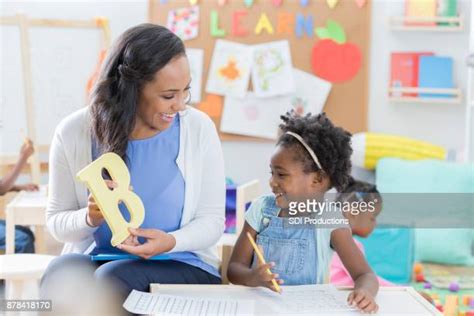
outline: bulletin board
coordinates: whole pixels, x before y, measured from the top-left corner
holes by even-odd
[[[276,30],[279,12],[308,15],[312,15],[314,28],[325,26],[328,19],[338,22],[343,28],[346,34],[347,41],[358,46],[362,56],[361,66],[357,74],[349,81],[338,83],[334,83],[323,110],[336,125],[343,127],[352,133],[366,131],[368,106],[369,48],[371,22],[371,4],[369,0],[361,7],[356,4],[362,1],[352,0],[328,1],[324,0],[309,0],[307,6],[302,6],[299,0],[282,0],[280,6],[274,6],[274,1],[266,0],[256,0],[251,7],[246,7],[244,0],[230,0],[220,7],[217,0],[201,0],[197,2],[200,13],[198,37],[184,42],[187,48],[198,48],[204,50],[204,62],[202,84],[202,102],[206,102],[207,95],[205,88],[212,55],[216,38],[211,36],[210,27],[210,13],[212,9],[218,11],[219,19],[219,28],[224,29],[226,34],[222,39],[245,44],[256,44],[280,40],[289,40],[293,66],[308,73],[312,73],[311,60],[311,52],[314,45],[320,40],[316,34],[310,37],[306,33],[301,37],[291,34],[278,34]],[[168,14],[170,10],[191,6],[189,0],[164,1],[159,0],[149,0],[149,22],[166,26]],[[246,16],[240,20],[240,25],[249,31],[246,36],[232,36],[232,14],[237,10],[246,10]],[[262,13],[266,14],[276,31],[271,35],[264,31],[257,36],[254,31]],[[219,132],[221,140],[240,141],[258,141],[263,139]],[[211,117],[217,126],[220,127],[220,117]],[[337,2],[333,8],[329,7],[329,2]]]

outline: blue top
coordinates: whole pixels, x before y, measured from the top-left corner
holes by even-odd
[[[178,114],[172,125],[167,129],[149,138],[129,141],[126,154],[128,159],[126,163],[130,173],[133,190],[141,199],[145,208],[145,216],[144,221],[140,227],[158,229],[168,232],[179,230],[184,205],[185,193],[185,181],[176,163],[176,159],[179,153],[180,137],[180,120]],[[124,252],[112,246],[110,242],[112,235],[109,227],[105,221],[98,228],[93,235],[97,246],[92,250],[91,255],[105,253],[122,253]],[[218,271],[212,266],[204,262],[192,252],[177,252],[169,254],[171,260],[183,262],[202,269],[214,275],[219,277]],[[124,218],[129,221],[131,216],[123,202],[119,208]],[[92,153],[93,161],[98,157],[98,150],[93,144]],[[142,243],[146,240],[140,237],[138,241]]]

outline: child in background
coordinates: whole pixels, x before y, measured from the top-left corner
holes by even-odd
[[[0,179],[0,196],[10,192],[23,191],[21,190],[30,191],[37,191],[39,188],[37,184],[30,183],[21,185],[15,184],[16,181],[21,171],[25,166],[29,157],[34,153],[34,147],[32,141],[28,139],[26,139],[20,150],[20,157],[11,171],[2,179]],[[31,230],[27,227],[16,225],[15,232],[15,252],[24,253],[34,253],[34,236]],[[0,250],[5,250],[5,238],[6,226],[4,220],[0,220]]]
[[[375,186],[365,182],[355,180],[351,177],[348,185],[343,192],[338,195],[338,201],[351,203],[352,206],[354,202],[365,202],[363,207],[367,209],[366,205],[371,202],[374,208],[369,211],[358,208],[352,209],[348,212],[343,212],[344,216],[348,219],[352,230],[352,234],[358,236],[365,238],[371,234],[375,228],[376,224],[376,217],[380,214],[382,206],[382,198]],[[354,283],[349,273],[341,261],[340,257],[334,253],[330,267],[330,283],[339,286],[353,286]],[[393,284],[379,277],[378,276],[379,286],[395,286]],[[354,238],[355,243],[362,253],[364,253],[364,246]]]
[[[291,225],[292,215],[290,208],[292,202],[309,198],[320,201],[328,190],[334,187],[339,191],[343,190],[349,181],[350,159],[352,152],[350,144],[350,134],[341,128],[335,127],[325,114],[300,116],[291,111],[282,117],[284,123],[280,125],[282,131],[270,163],[271,174],[270,183],[273,194],[261,197],[254,201],[245,215],[246,220],[243,230],[236,243],[229,264],[227,276],[232,283],[250,286],[263,286],[277,291],[270,280],[276,279],[279,284],[295,285],[324,283],[328,272],[332,248],[338,253],[355,282],[354,290],[348,295],[348,303],[365,312],[376,312],[378,307],[374,299],[378,291],[378,280],[353,240],[349,225],[344,225],[334,228],[295,227]],[[261,264],[256,261],[250,241],[246,237],[248,232],[262,249],[263,256],[269,263]],[[273,273],[268,275],[267,269],[271,269]],[[322,212],[326,217],[328,212]]]

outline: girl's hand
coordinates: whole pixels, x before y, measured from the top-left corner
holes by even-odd
[[[359,288],[350,293],[347,300],[349,305],[356,307],[361,311],[367,313],[375,313],[377,312],[379,307],[378,306],[373,296],[367,290]]]
[[[284,283],[283,279],[278,279],[279,275],[274,273],[269,274],[267,270],[276,267],[274,262],[263,264],[259,264],[251,269],[250,275],[250,282],[246,285],[251,286],[256,286],[254,287],[261,286],[266,287],[275,292],[280,293],[274,286],[271,279],[275,279],[278,284],[280,285]]]
[[[167,252],[174,248],[176,244],[175,237],[161,230],[155,229],[139,229],[128,228],[133,238],[143,237],[147,239],[145,243],[143,244],[132,245],[124,243],[118,245],[117,248],[127,252],[141,257],[145,259],[149,259],[149,258],[162,253]]]
[[[22,146],[20,150],[20,156],[22,159],[27,160],[34,152],[34,148],[33,143],[30,139],[26,139]]]

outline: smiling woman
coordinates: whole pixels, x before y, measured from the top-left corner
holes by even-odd
[[[114,288],[124,297],[133,289],[147,291],[150,283],[220,283],[215,245],[224,231],[225,183],[221,145],[214,124],[204,113],[187,106],[190,96],[190,70],[184,46],[181,40],[166,28],[151,24],[142,24],[126,31],[116,42],[107,57],[99,79],[94,89],[90,106],[73,114],[62,121],[56,130],[50,153],[50,192],[47,210],[47,225],[52,235],[58,240],[65,243],[63,254],[51,263],[42,280],[42,294],[46,299],[62,271],[78,264],[90,266],[95,270],[95,279],[115,281]],[[143,201],[145,208],[145,218],[141,228],[130,231],[130,238],[115,248],[110,244],[111,232],[93,198],[73,175],[105,152],[114,152],[123,158],[130,172],[132,189]],[[90,255],[111,254],[134,254],[146,259],[166,252],[169,261],[126,259],[91,263]],[[125,206],[121,204],[119,209],[127,222],[131,217]],[[111,178],[107,183],[112,189],[116,185]],[[104,173],[104,180],[110,176]]]

